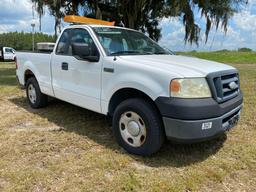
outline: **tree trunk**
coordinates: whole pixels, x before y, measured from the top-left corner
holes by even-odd
[[[134,15],[130,14],[128,14],[128,19],[127,17],[128,21],[128,26],[126,26],[126,27],[134,29],[135,27],[135,19]]]
[[[55,31],[55,35],[54,33],[55,41],[57,39],[57,35],[58,23],[58,19],[59,18],[55,17],[55,27],[54,25],[55,29],[54,27]]]
[[[96,19],[102,19],[102,13],[99,7],[97,5],[96,10],[96,15],[95,13]]]
[[[41,33],[42,23],[42,16],[43,15],[39,14],[39,30]]]

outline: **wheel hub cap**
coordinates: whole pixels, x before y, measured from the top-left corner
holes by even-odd
[[[31,83],[28,87],[28,94],[30,102],[34,104],[36,101],[36,92],[35,88]]]
[[[129,133],[133,136],[138,136],[140,132],[140,126],[134,121],[130,121],[127,126],[127,129]]]
[[[139,147],[143,145],[146,139],[146,126],[142,118],[137,113],[130,111],[129,111],[122,114],[119,121],[119,127],[121,136],[124,141],[129,145],[133,147]]]

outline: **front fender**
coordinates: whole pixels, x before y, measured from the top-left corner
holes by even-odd
[[[158,78],[152,78],[152,74],[143,73],[137,72],[126,72],[128,73],[123,73],[119,75],[116,75],[109,80],[110,81],[103,82],[102,100],[109,102],[112,96],[116,92],[121,89],[126,88],[133,88],[145,93],[147,95],[153,100],[160,96],[165,96],[169,95],[169,81],[166,81],[164,77],[158,76],[156,77]]]

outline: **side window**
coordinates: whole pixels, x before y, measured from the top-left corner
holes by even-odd
[[[70,29],[66,29],[62,34],[62,35],[59,40],[56,51],[56,55],[57,54],[67,55],[68,53],[69,37]]]
[[[13,50],[9,48],[5,48],[5,52],[8,53],[14,53],[11,51]]]
[[[90,56],[95,56],[99,55],[98,51],[94,42],[87,30],[83,29],[73,29],[70,38],[70,43],[68,47],[68,55],[73,55],[72,46],[73,43],[79,43],[86,44],[88,46],[90,54]]]
[[[10,48],[9,51],[11,53],[13,53],[13,49]]]

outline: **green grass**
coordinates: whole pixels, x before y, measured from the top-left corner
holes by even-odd
[[[231,51],[227,51],[223,50],[225,51],[206,52],[194,52],[196,51],[188,52],[181,52],[177,54],[179,54],[188,56],[192,56],[204,59],[220,62],[226,63],[241,64],[251,64],[256,63],[256,52],[245,52]]]
[[[239,125],[225,136],[208,142],[189,145],[179,145],[167,142],[160,152],[151,157],[145,158],[128,154],[116,144],[112,133],[104,116],[95,113],[57,100],[51,100],[48,107],[37,110],[31,109],[26,102],[24,90],[19,89],[16,85],[14,63],[0,63],[0,191],[254,191],[256,187],[256,96],[255,92],[256,72],[256,64],[231,64],[239,69],[241,78],[241,86],[245,96],[243,113]]]

